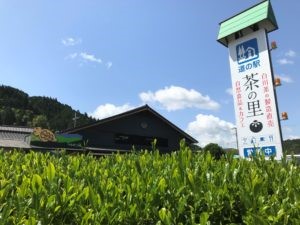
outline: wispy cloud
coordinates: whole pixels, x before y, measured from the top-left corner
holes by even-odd
[[[291,50],[288,51],[284,53],[284,57],[276,61],[281,65],[283,65],[294,64],[294,60],[291,59],[295,57],[296,57],[297,53],[295,51]]]
[[[101,64],[102,63],[102,59],[98,58],[95,57],[95,55],[84,52],[78,53],[74,52],[76,53],[72,53],[65,57],[66,59],[70,59],[73,60],[77,58],[82,60],[86,62],[92,62]]]
[[[112,66],[112,62],[110,61],[109,60],[106,64],[106,67],[108,71]]]
[[[295,131],[292,127],[285,125],[282,126],[283,132],[283,139],[285,140],[300,139],[300,137],[299,133],[295,132]]]
[[[113,64],[111,61],[107,61],[106,64],[101,58],[97,57],[93,54],[85,52],[75,52],[70,54],[65,57],[66,60],[73,60],[78,62],[80,66],[83,66],[85,64],[101,64],[108,70],[110,70]]]
[[[294,61],[286,58],[283,58],[276,61],[281,65],[294,64]]]
[[[230,95],[233,95],[233,92],[232,88],[227,88],[225,92]]]
[[[290,50],[284,54],[286,55],[284,56],[289,57],[295,57],[296,56],[296,52],[292,50]]]
[[[64,58],[66,59],[75,59],[78,55],[78,53],[73,53],[69,54],[69,55]]]
[[[199,92],[193,89],[188,90],[182,87],[174,86],[170,86],[163,89],[158,90],[155,92],[147,91],[149,92],[143,92],[139,94],[140,99],[145,103],[158,103],[164,108],[169,111],[173,111],[188,108],[196,108],[210,110],[215,110],[220,107],[219,103],[214,101],[208,96],[204,96]]]
[[[94,55],[84,52],[80,53],[79,55],[83,60],[93,62],[102,64],[100,63],[102,63],[102,59],[98,58],[97,59]]]
[[[61,43],[65,46],[73,46],[81,43],[83,41],[79,38],[78,38],[66,37],[68,38],[63,38],[61,41]]]
[[[278,75],[278,76],[281,80],[282,81],[286,83],[293,83],[294,82],[292,78],[290,76],[286,75]]]

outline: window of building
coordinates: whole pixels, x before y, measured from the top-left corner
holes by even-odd
[[[142,136],[138,135],[120,134],[115,134],[114,141],[117,144],[135,145],[144,146],[151,146],[151,145],[155,138],[157,141],[156,147],[168,147],[168,139],[166,138],[156,137]]]

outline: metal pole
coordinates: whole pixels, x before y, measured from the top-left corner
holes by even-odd
[[[238,138],[237,129],[235,126],[234,128],[230,128],[235,131],[236,145],[238,151],[239,151],[238,142]]]

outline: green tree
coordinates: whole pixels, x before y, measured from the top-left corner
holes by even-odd
[[[12,87],[1,85],[0,88],[0,105],[2,106],[18,108],[26,108],[28,103],[28,95],[22,91]]]
[[[16,124],[25,125],[22,123],[22,119],[24,114],[24,110],[20,109],[15,109],[13,110],[15,115]]]
[[[189,146],[192,151],[195,152],[199,152],[203,149],[198,145],[196,144],[192,144]]]
[[[5,108],[1,111],[1,124],[6,125],[13,125],[16,121],[15,114],[13,110],[11,108],[7,107]]]
[[[35,116],[33,119],[32,123],[33,127],[37,127],[48,128],[48,121],[46,116],[44,115],[37,115],[39,116]]]
[[[216,159],[220,159],[222,155],[226,154],[225,153],[221,146],[220,146],[217,144],[214,143],[210,143],[208,144],[202,149],[206,152],[210,152],[212,156]]]
[[[300,154],[300,139],[296,139],[290,140],[288,139],[283,142],[283,149],[286,154]]]

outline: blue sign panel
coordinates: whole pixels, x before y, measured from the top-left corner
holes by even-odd
[[[255,156],[257,148],[253,147],[248,147],[250,148],[244,148],[244,157],[248,157]]]
[[[262,150],[266,157],[267,156],[272,156],[274,155],[275,157],[276,153],[276,147],[274,146],[265,146],[261,148],[263,149]]]
[[[257,151],[261,152],[262,153],[266,156],[275,156],[276,154],[276,147],[274,146],[263,146],[265,147],[257,148],[259,147],[254,147],[244,148],[244,157],[248,157],[255,156]]]
[[[238,64],[242,64],[259,58],[259,52],[258,47],[257,40],[258,39],[254,38],[240,44],[236,46],[236,50],[237,60]]]

